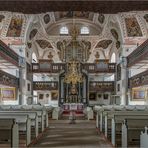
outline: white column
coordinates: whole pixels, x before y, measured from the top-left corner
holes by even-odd
[[[121,105],[126,105],[127,103],[127,96],[128,82],[127,67],[127,62],[125,57],[124,57],[122,62],[121,69],[121,82],[122,80],[121,87]]]

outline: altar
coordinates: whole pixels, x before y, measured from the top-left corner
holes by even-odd
[[[81,103],[66,103],[64,104],[63,105],[63,110],[66,111],[78,111],[76,112],[81,111],[82,112],[84,108],[84,105]]]

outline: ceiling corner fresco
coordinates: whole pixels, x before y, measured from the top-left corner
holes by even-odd
[[[130,37],[139,37],[143,36],[142,33],[140,26],[136,18],[134,17],[130,17],[132,18],[125,18],[125,22],[127,31],[127,36]]]
[[[20,37],[21,36],[21,32],[23,23],[23,18],[17,17],[12,17],[10,24],[8,29],[7,34],[6,36],[9,37]]]

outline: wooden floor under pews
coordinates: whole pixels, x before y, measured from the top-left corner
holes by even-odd
[[[148,106],[141,106],[139,105],[133,106],[127,105],[129,106],[113,106],[109,105],[111,106],[96,106],[94,107],[94,111],[96,114],[96,126],[100,131],[100,132],[104,133],[105,137],[111,142],[114,147],[123,147],[121,148],[130,147],[136,147],[147,148],[148,146],[148,129],[147,131],[148,123]]]

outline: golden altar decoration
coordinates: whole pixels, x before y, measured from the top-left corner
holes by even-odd
[[[67,66],[68,66],[68,70],[66,75],[65,76],[64,82],[70,84],[71,82],[72,85],[76,85],[78,83],[82,83],[83,79],[82,75],[79,70],[80,70],[80,63],[78,61],[74,60],[73,60],[69,62]]]

